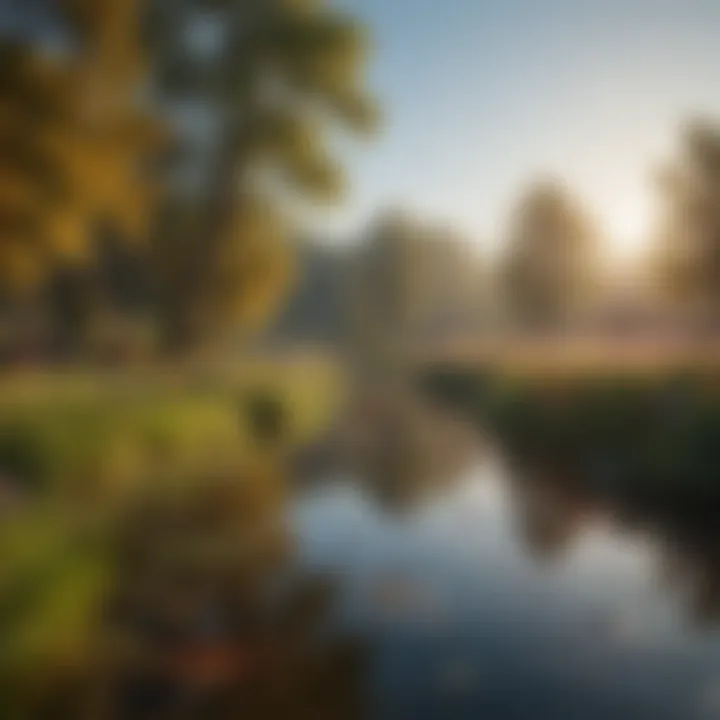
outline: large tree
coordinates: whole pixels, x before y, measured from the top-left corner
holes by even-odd
[[[291,255],[286,241],[297,199],[311,196],[326,201],[337,199],[343,187],[342,172],[325,141],[334,124],[369,129],[375,110],[362,88],[366,39],[364,28],[319,0],[130,0],[119,2],[60,0],[45,22],[54,29],[55,42],[15,42],[3,48],[0,82],[0,289],[24,289],[55,277],[51,305],[75,328],[63,327],[61,335],[78,335],[109,286],[102,249],[121,240],[138,239],[152,231],[153,243],[135,250],[148,305],[146,314],[154,316],[173,348],[187,348],[232,326],[259,324],[271,313],[292,273]],[[157,153],[161,121],[172,144],[161,157]]]
[[[343,188],[342,174],[325,141],[335,123],[365,130],[372,125],[375,111],[362,86],[367,34],[353,19],[330,9],[324,0],[153,0],[149,26],[151,47],[158,62],[155,77],[161,99],[174,117],[189,117],[171,174],[175,187],[159,229],[155,260],[165,277],[161,292],[171,344],[181,348],[213,335],[227,325],[261,320],[267,315],[290,273],[285,243],[286,210],[299,198],[336,199]]]
[[[506,299],[511,312],[524,326],[549,327],[567,321],[583,305],[596,281],[595,247],[597,240],[597,232],[594,224],[579,203],[561,185],[546,180],[532,186],[522,198],[515,212],[507,242],[507,248],[502,275]]]

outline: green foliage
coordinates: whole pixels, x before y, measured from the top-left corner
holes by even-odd
[[[686,374],[641,375],[619,372],[568,374],[558,379],[526,375],[507,375],[497,370],[489,377],[482,372],[435,375],[430,391],[458,405],[473,399],[468,410],[495,434],[513,457],[559,466],[579,477],[580,482],[595,483],[604,490],[632,496],[637,493],[660,500],[677,499],[688,501],[717,497],[719,491],[717,468],[720,463],[720,398],[716,375]]]
[[[276,447],[293,447],[311,439],[324,428],[342,400],[340,379],[334,369],[323,363],[297,361],[292,367],[279,368],[268,362],[257,368],[247,363],[208,382],[186,376],[171,378],[159,374],[76,378],[62,377],[38,378],[27,387],[1,388],[0,417],[0,476],[6,476],[31,496],[71,496],[80,502],[103,494],[120,497],[149,482],[183,482],[186,478],[214,470],[231,469],[251,459],[257,451],[257,415],[273,414],[273,425],[277,425]]]

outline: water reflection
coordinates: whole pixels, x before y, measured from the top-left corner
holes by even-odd
[[[657,507],[651,504],[626,501],[614,494],[609,498],[592,482],[556,467],[513,463],[506,483],[515,498],[515,512],[517,525],[531,552],[540,555],[556,556],[569,548],[588,527],[599,526],[620,537],[650,537],[658,558],[658,579],[664,590],[679,597],[691,619],[703,624],[711,624],[720,618],[720,531],[714,521],[712,508],[697,509]]]
[[[208,479],[199,486],[151,489],[122,512],[123,519],[114,538],[116,566],[95,664],[87,673],[55,678],[55,685],[35,694],[18,717],[105,718],[276,718],[424,720],[478,718],[679,719],[720,717],[720,531],[702,514],[630,503],[566,468],[503,455],[474,427],[412,395],[367,396],[338,427],[312,463],[313,483],[302,482],[285,469],[263,465],[241,477]]]
[[[539,557],[556,557],[571,546],[579,533],[599,513],[599,508],[595,507],[574,484],[558,474],[548,474],[532,473],[529,477],[520,473],[508,475],[508,487],[513,496],[515,521],[518,530],[530,552]]]
[[[384,388],[374,393],[367,393],[348,415],[333,438],[335,457],[339,470],[359,478],[359,487],[371,494],[379,505],[392,512],[409,512],[426,502],[445,493],[457,480],[464,468],[472,464],[478,453],[478,435],[475,430],[449,413],[443,413],[414,394],[400,390]]]
[[[296,505],[294,517],[304,567],[334,572],[341,589],[344,623],[365,636],[369,648],[368,681],[371,718],[533,718],[676,718],[711,717],[720,712],[720,636],[712,620],[718,610],[719,536],[698,514],[626,504],[570,470],[499,456],[433,408],[411,406],[380,419],[377,415],[355,434],[364,440],[350,445],[345,466],[340,463]],[[446,452],[450,444],[440,428],[453,435],[459,452]],[[397,513],[398,486],[402,489],[401,513]]]

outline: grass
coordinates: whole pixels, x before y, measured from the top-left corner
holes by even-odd
[[[167,477],[193,476],[247,460],[258,450],[249,406],[260,397],[270,398],[283,410],[283,436],[279,441],[286,450],[308,442],[325,428],[342,400],[342,379],[337,369],[323,360],[305,360],[292,363],[247,363],[239,367],[166,373],[155,371],[99,374],[39,373],[0,379],[0,473],[17,481],[31,491],[83,494],[131,488],[161,475]]]
[[[102,610],[124,582],[121,561],[139,514],[148,518],[147,537],[139,536],[143,552],[167,546],[168,538],[155,536],[168,512],[191,551],[211,546],[220,530],[217,512],[227,510],[232,528],[246,534],[267,514],[280,509],[286,480],[282,472],[282,456],[320,437],[344,400],[343,377],[332,363],[313,357],[290,361],[246,361],[238,365],[167,372],[156,370],[108,373],[37,372],[0,377],[0,492],[7,485],[18,493],[20,502],[9,511],[0,494],[0,634],[0,716],[5,717],[36,717],[37,703],[54,705],[51,684],[76,683],[91,674],[111,649]],[[179,554],[171,545],[170,560]]]

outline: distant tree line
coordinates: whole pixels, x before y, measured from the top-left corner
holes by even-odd
[[[706,332],[715,326],[720,305],[720,126],[696,121],[682,133],[679,156],[659,174],[658,195],[660,210],[648,237],[647,254],[627,298],[616,290],[609,276],[620,268],[607,264],[603,246],[610,239],[595,216],[570,187],[550,178],[529,184],[514,207],[495,263],[482,256],[481,247],[447,228],[421,220],[407,212],[386,212],[371,222],[357,242],[339,248],[313,242],[305,243],[300,262],[302,279],[274,328],[273,338],[341,343],[354,358],[385,366],[416,345],[431,347],[457,334],[473,337],[497,328],[535,333],[623,326],[637,317],[651,329],[657,321],[671,321],[685,332],[699,326]]]
[[[137,344],[178,356],[257,329],[279,312],[276,334],[288,336],[317,317],[333,337],[342,334],[359,353],[437,339],[451,327],[473,329],[489,303],[502,308],[504,321],[525,329],[545,330],[574,323],[602,294],[603,229],[572,189],[553,181],[539,181],[523,192],[509,224],[497,268],[482,261],[456,233],[401,214],[387,214],[371,225],[357,250],[333,255],[304,244],[294,253],[294,208],[309,200],[334,201],[342,195],[344,175],[326,137],[337,125],[363,134],[375,126],[378,113],[365,87],[366,32],[355,20],[321,0],[58,0],[47,3],[37,33],[5,33],[0,42],[0,341],[36,334],[49,358],[78,357],[105,345],[115,329],[123,330]],[[715,325],[720,301],[720,131],[714,123],[696,121],[685,131],[678,156],[660,175],[660,211],[646,270],[654,279],[658,299],[684,316]]]
[[[720,312],[720,125],[705,120],[689,123],[682,135],[678,157],[658,174],[659,213],[647,239],[649,250],[639,271],[644,275],[652,297],[662,312],[681,321],[687,326],[699,323],[706,329],[716,327]],[[501,288],[510,316],[523,327],[555,327],[565,324],[597,302],[603,291],[602,250],[607,237],[589,211],[582,206],[570,189],[553,182],[540,182],[529,189],[516,208],[501,264]]]

